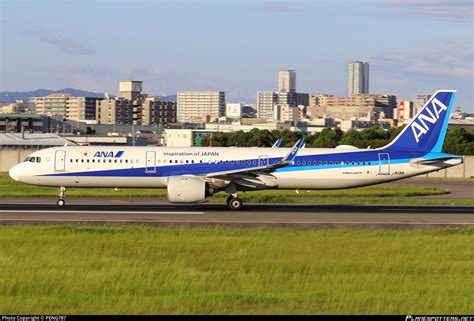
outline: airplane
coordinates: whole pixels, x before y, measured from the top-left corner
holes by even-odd
[[[462,156],[441,153],[456,90],[440,90],[436,92],[420,111],[392,142],[383,147],[375,149],[361,149],[351,146],[339,146],[335,148],[304,148],[304,138],[299,139],[292,148],[279,147],[281,141],[270,148],[216,147],[168,147],[146,146],[134,147],[110,146],[66,146],[43,149],[30,154],[24,161],[11,168],[9,175],[16,181],[35,185],[59,187],[57,206],[64,206],[66,187],[166,188],[168,201],[172,203],[201,203],[217,192],[224,191],[228,194],[227,203],[231,210],[240,210],[243,204],[237,193],[241,192],[270,189],[344,189],[384,183],[428,173],[463,163]]]

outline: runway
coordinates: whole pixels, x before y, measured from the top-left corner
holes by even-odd
[[[0,224],[65,224],[110,225],[135,224],[158,226],[289,226],[310,228],[331,226],[366,227],[372,226],[385,227],[452,226],[474,226],[474,207],[470,206],[384,206],[380,205],[368,206],[346,205],[302,205],[246,204],[242,211],[232,213],[225,204],[173,205],[162,202],[150,200],[134,200],[133,202],[121,203],[120,200],[84,199],[68,200],[68,204],[63,209],[56,206],[53,199],[39,199],[11,200],[2,199],[0,206]]]

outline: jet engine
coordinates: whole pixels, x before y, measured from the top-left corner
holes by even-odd
[[[167,193],[168,201],[172,203],[193,203],[203,201],[207,197],[213,195],[214,190],[209,184],[202,180],[201,180],[194,177],[178,176],[168,178]]]

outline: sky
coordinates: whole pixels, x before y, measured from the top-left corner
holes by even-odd
[[[294,69],[297,73],[297,92],[347,95],[347,63],[354,60],[368,61],[370,66],[370,93],[396,94],[399,99],[414,99],[417,94],[430,94],[439,89],[458,89],[456,105],[468,112],[474,112],[473,92],[474,56],[473,2],[469,0],[402,0],[250,1],[219,1],[63,0],[59,1],[45,0],[0,0],[0,34],[1,38],[0,67],[0,91],[28,91],[42,88],[55,90],[67,87],[116,94],[120,80],[143,80],[144,93],[152,95],[169,95],[181,90],[225,90],[227,102],[255,102],[257,90],[276,90],[279,69]]]

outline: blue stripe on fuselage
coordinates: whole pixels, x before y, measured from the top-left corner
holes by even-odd
[[[379,160],[378,155],[381,153],[389,153],[391,164],[407,163],[411,159],[425,156],[426,152],[390,152],[383,150],[370,150],[354,152],[325,154],[321,154],[297,156],[294,164],[289,166],[278,169],[277,172],[283,172],[307,170],[316,170],[338,168],[349,168],[361,166],[367,166],[370,161],[370,166],[379,165]],[[155,172],[147,172],[145,167],[116,169],[81,172],[59,173],[44,175],[47,176],[77,176],[118,177],[160,177],[186,175],[201,175],[211,173],[242,169],[253,168],[259,166],[259,159],[246,159],[237,164],[235,160],[233,164],[229,161],[220,163],[206,163],[158,165]],[[269,158],[269,163],[272,164],[281,161],[282,157]],[[337,160],[338,164],[333,163]]]

